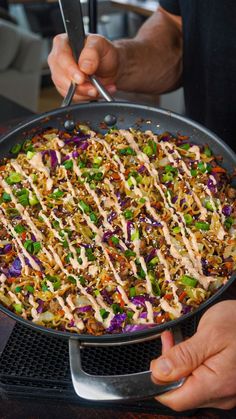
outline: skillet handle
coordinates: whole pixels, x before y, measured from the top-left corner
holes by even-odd
[[[69,339],[69,347],[70,365],[72,380],[75,392],[81,398],[93,401],[108,401],[131,400],[150,398],[155,396],[180,387],[184,384],[185,378],[179,380],[171,383],[167,383],[155,384],[152,380],[151,375],[151,371],[147,371],[133,374],[101,376],[97,376],[88,374],[82,369],[81,362],[81,347],[80,342],[76,339]],[[140,341],[144,341],[143,337]],[[155,339],[156,335],[152,338]]]

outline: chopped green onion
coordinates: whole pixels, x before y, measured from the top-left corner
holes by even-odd
[[[93,173],[92,178],[93,180],[98,181],[102,180],[104,175],[103,174],[102,172],[98,172],[94,174]]]
[[[131,319],[133,318],[134,314],[135,313],[131,311],[127,311],[126,313],[128,318]]]
[[[131,155],[135,156],[136,154],[136,152],[130,147],[126,147],[128,148],[121,149],[119,150],[119,154],[124,155]]]
[[[2,196],[3,201],[6,202],[11,202],[12,199],[11,198],[10,194],[9,194],[5,192],[4,192]]]
[[[203,162],[199,162],[197,166],[199,170],[201,173],[205,173],[207,169],[206,164]]]
[[[53,193],[49,195],[51,198],[57,199],[61,198],[64,194],[64,191],[60,190],[61,189],[56,189]]]
[[[34,293],[34,287],[30,285],[26,285],[26,287],[25,287],[28,292],[33,293]]]
[[[134,241],[139,239],[139,230],[137,229],[135,229],[133,233],[131,235],[131,240]]]
[[[149,157],[151,157],[153,154],[153,150],[151,146],[149,145],[145,145],[143,148],[143,152]]]
[[[36,196],[37,195],[30,195],[29,198],[29,204],[32,206],[37,205],[39,202]]]
[[[233,224],[234,220],[232,217],[227,217],[224,222],[224,225],[227,230],[229,230]]]
[[[184,219],[187,225],[191,224],[193,220],[193,217],[189,214],[185,214],[184,217]]]
[[[112,242],[117,245],[118,243],[119,245],[119,238],[115,236],[112,236],[111,239]]]
[[[33,243],[35,243],[31,240],[26,240],[24,243],[24,247],[29,253],[33,253],[34,248],[33,247]]]
[[[103,320],[107,318],[109,316],[109,312],[107,311],[103,308],[100,309],[100,314]]]
[[[82,286],[85,286],[86,282],[85,278],[81,275],[79,275],[78,278]]]
[[[131,287],[129,290],[130,297],[135,297],[136,295],[136,291],[135,287]]]
[[[197,175],[197,169],[192,169],[190,170],[191,174],[192,177],[196,177]]]
[[[67,160],[63,162],[63,166],[64,166],[66,170],[71,170],[73,167],[73,161],[71,160]]]
[[[114,314],[123,313],[124,310],[123,309],[119,304],[115,303],[114,302],[111,306],[112,310],[113,310]]]
[[[179,146],[179,148],[180,148],[187,151],[188,149],[189,151],[190,145],[189,143],[186,143]]]
[[[214,210],[212,205],[211,201],[207,198],[204,203],[205,208],[211,211],[213,211]]]
[[[62,241],[62,245],[64,249],[65,247],[65,249],[69,248],[69,245],[67,240],[63,240],[65,241]]]
[[[59,228],[60,225],[58,221],[57,220],[53,220],[52,223],[53,227],[55,228]]]
[[[152,265],[153,266],[157,264],[158,262],[159,264],[159,259],[157,256],[152,259],[151,260],[149,263],[149,265]]]
[[[204,153],[207,157],[211,157],[212,156],[212,152],[210,148],[209,147],[205,147],[204,149]]]
[[[67,277],[69,281],[70,282],[75,285],[76,284],[76,280],[73,276],[69,276]]]
[[[126,249],[124,253],[126,257],[136,256],[136,253],[134,251],[127,249],[127,251]]]
[[[41,243],[36,241],[36,242],[33,243],[33,254],[36,255],[41,249]]]
[[[94,167],[100,167],[102,163],[103,159],[101,158],[103,157],[95,156],[93,160],[93,163]]]
[[[16,294],[17,293],[20,293],[22,291],[22,287],[21,286],[17,286],[15,289]]]
[[[81,200],[80,199],[79,204],[82,209],[86,214],[91,212],[91,208],[88,204],[87,205],[85,201]]]
[[[195,287],[198,281],[196,278],[191,277],[187,275],[183,275],[180,279],[180,281],[184,284],[188,286]]]
[[[49,289],[45,282],[44,281],[41,285],[42,291],[45,292],[49,290]]]
[[[179,226],[177,226],[172,229],[172,230],[174,234],[176,234],[180,233],[181,229]]]
[[[90,220],[95,223],[97,223],[98,219],[97,215],[93,212],[91,213],[90,214]]]
[[[97,289],[94,290],[94,295],[97,296],[101,295],[100,294],[100,291]]]
[[[210,224],[206,222],[197,221],[196,223],[195,221],[195,227],[199,230],[208,231],[210,228]]]
[[[124,216],[126,220],[127,219],[128,220],[133,218],[133,211],[128,209],[127,208],[124,212]]]
[[[143,198],[140,198],[139,202],[143,204],[146,202],[146,198],[142,197]]]
[[[33,151],[27,151],[26,158],[27,156],[27,159],[31,160],[36,153]]]
[[[15,310],[18,314],[21,314],[23,310],[22,305],[23,304],[18,304],[20,303],[16,304],[13,304],[13,306]]]
[[[15,226],[14,229],[16,233],[20,234],[24,232],[25,230],[26,232],[26,229],[23,225],[19,224]]]
[[[170,173],[170,172],[174,174],[177,174],[177,170],[174,166],[168,165],[166,165],[165,168],[165,173]]]
[[[84,264],[83,263],[83,261],[81,257],[78,257],[77,260],[80,265]]]
[[[21,182],[22,178],[21,174],[16,172],[11,172],[9,176],[6,178],[6,182],[10,185],[15,184]]]
[[[96,260],[96,258],[93,253],[93,250],[90,248],[86,248],[85,251],[86,255],[88,259],[88,261],[92,261]]]
[[[18,154],[20,151],[22,147],[22,145],[20,144],[16,144],[11,148],[10,152],[13,154]]]
[[[163,174],[162,178],[162,182],[165,183],[172,182],[174,180],[173,175],[172,173],[166,173],[164,174]]]

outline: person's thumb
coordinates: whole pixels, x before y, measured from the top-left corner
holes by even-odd
[[[151,362],[151,369],[153,378],[157,380],[164,381],[171,381],[179,379],[183,377],[187,376],[194,370],[209,356],[208,349],[209,349],[206,337],[198,331],[194,336],[183,342],[174,346],[166,352],[161,356]]]
[[[85,74],[90,75],[94,74],[97,70],[103,58],[107,53],[109,49],[109,44],[107,40],[101,36],[94,34],[88,36],[86,40],[84,49],[82,51],[79,60],[79,64],[80,68]]]

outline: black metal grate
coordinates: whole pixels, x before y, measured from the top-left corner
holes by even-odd
[[[16,394],[26,397],[34,396],[35,395],[50,398],[64,399],[69,398],[81,402],[74,392],[71,380],[69,366],[68,341],[46,335],[29,329],[20,324],[16,324],[0,358],[0,386],[2,394],[4,393],[7,397]],[[125,346],[102,348],[85,348],[82,353],[82,363],[84,370],[90,374],[110,375],[113,374],[125,374],[143,371],[149,368],[150,361],[161,353],[161,346],[160,339],[156,339],[155,341]],[[195,316],[195,319],[190,319],[183,324],[182,331],[184,337],[191,336],[194,332],[198,320]],[[143,402],[146,411],[148,401]],[[149,404],[154,404],[151,400]]]

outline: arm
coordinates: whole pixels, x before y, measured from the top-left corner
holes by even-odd
[[[236,406],[236,300],[231,300],[219,303],[212,307],[205,313],[201,319],[196,333],[189,339],[183,342],[178,345],[174,346],[170,332],[164,332],[162,336],[163,344],[163,355],[152,362],[151,367],[154,380],[169,381],[173,381],[185,376],[187,377],[186,381],[182,387],[178,389],[157,397],[157,400],[175,410],[179,411],[202,407],[211,407],[223,409],[230,409]]]
[[[98,35],[89,35],[84,48],[77,64],[75,63],[65,34],[55,36],[53,47],[48,59],[53,81],[61,94],[65,96],[72,79],[78,84],[75,100],[85,100],[97,96],[97,92],[88,79],[88,75],[96,74],[111,93],[118,88],[123,90],[150,93],[159,93],[170,90],[179,84],[182,72],[182,25],[181,18],[170,14],[160,8],[143,25],[134,39],[130,40],[120,40],[113,43]]]

